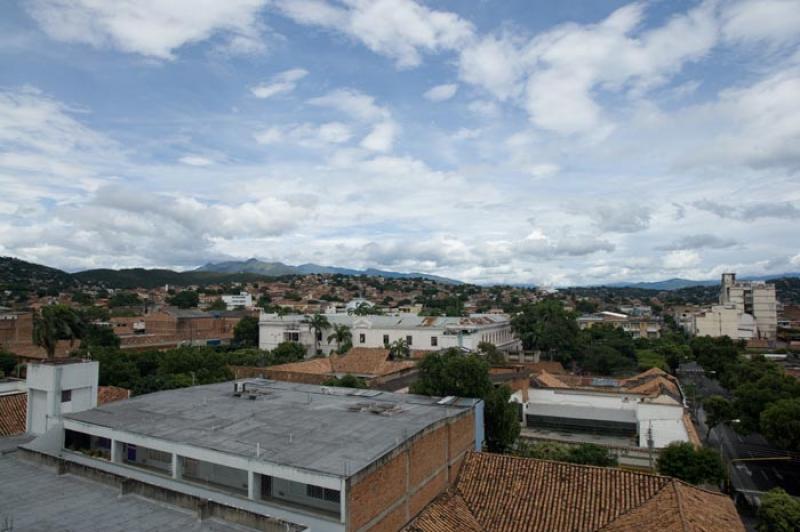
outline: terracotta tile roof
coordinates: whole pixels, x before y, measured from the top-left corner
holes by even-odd
[[[535,380],[539,382],[542,386],[550,388],[568,388],[570,387],[557,377],[552,375],[546,371],[542,371],[542,372],[535,376]]]
[[[620,532],[654,530],[682,532],[744,532],[732,501],[727,496],[695,488],[672,478],[612,468],[603,468],[485,453],[470,453],[464,463],[454,488],[431,503],[405,528],[409,532],[453,532],[479,530],[498,532],[547,531],[615,531]]]
[[[664,377],[658,376],[642,383],[625,389],[626,391],[645,395],[656,395],[667,394],[680,399],[680,392],[678,386],[672,381]]]
[[[14,394],[0,395],[0,436],[9,436],[24,433],[26,429],[27,403],[27,393],[12,393]]]
[[[525,368],[530,370],[535,373],[542,371],[546,371],[551,374],[565,374],[566,370],[560,362],[554,361],[540,361],[542,362],[530,363],[526,363],[522,364]]]
[[[276,365],[269,368],[270,370],[285,371],[316,374],[328,374],[333,372],[330,358],[312,358],[312,359],[284,364]]]
[[[98,386],[98,406],[113,402],[130,398],[131,394],[131,390],[120,387],[112,386]]]
[[[688,412],[684,412],[682,419],[690,441],[695,447],[701,447],[702,443],[700,438]]]
[[[345,356],[332,357],[331,361],[333,368],[336,373],[364,374],[370,375],[381,376],[416,367],[416,362],[409,360],[389,360],[389,350],[381,348],[352,348]]]

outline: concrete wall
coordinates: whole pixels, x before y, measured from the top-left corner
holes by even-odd
[[[59,422],[61,415],[86,410],[97,406],[97,398],[99,362],[75,362],[73,363],[51,363],[29,364],[27,368],[28,407],[26,427],[27,432],[41,434]],[[70,397],[65,401],[62,392],[68,392]]]
[[[347,492],[348,498],[347,531],[378,530],[399,530],[412,519],[433,499],[455,481],[458,471],[466,453],[474,449],[475,435],[475,414],[471,411],[463,415],[446,421],[422,433],[370,468],[351,479]]]

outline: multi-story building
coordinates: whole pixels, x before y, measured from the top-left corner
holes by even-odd
[[[736,273],[723,273],[722,278],[720,296],[720,305],[732,305],[741,313],[750,315],[755,319],[757,330],[757,337],[762,339],[775,340],[777,331],[777,306],[775,286],[764,282],[750,281],[736,281]]]
[[[660,318],[647,315],[643,315],[631,316],[626,314],[604,311],[602,312],[581,316],[577,320],[580,329],[584,329],[589,328],[595,325],[610,325],[621,328],[635,338],[659,338],[661,333],[663,322]]]
[[[757,337],[757,329],[756,322],[752,315],[740,311],[735,305],[728,304],[726,305],[714,305],[710,309],[694,314],[691,330],[695,335],[700,336],[720,337],[725,336],[735,340],[750,340]]]
[[[239,294],[230,294],[221,296],[222,301],[227,305],[228,310],[233,310],[239,308],[249,308],[253,306],[253,299],[251,294],[245,291],[244,291]]]
[[[331,326],[344,325],[350,328],[353,347],[380,348],[399,340],[405,340],[411,351],[433,351],[453,347],[476,351],[479,342],[488,342],[495,345],[502,351],[516,351],[521,345],[511,329],[510,319],[503,315],[473,315],[469,317],[428,317],[403,314],[396,316],[359,316],[343,314],[326,315]],[[319,332],[315,341],[315,333],[306,322],[306,316],[299,315],[262,314],[260,320],[259,348],[269,351],[285,341],[298,342],[306,347],[310,356],[314,355],[315,345],[327,356],[338,347],[333,339],[329,340],[330,331]]]
[[[473,399],[425,397],[368,390],[333,388],[256,379],[251,379],[154,393],[71,414],[62,413],[39,438],[23,447],[21,453],[43,463],[57,463],[60,471],[102,479],[105,484],[119,484],[122,493],[134,493],[198,509],[201,516],[215,516],[264,530],[360,531],[400,529],[455,481],[460,465],[468,453],[480,449],[483,443],[483,402]]]

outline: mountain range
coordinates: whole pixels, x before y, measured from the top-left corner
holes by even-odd
[[[194,270],[198,272],[235,273],[247,273],[270,276],[319,274],[338,274],[350,276],[379,276],[397,279],[419,278],[426,279],[448,284],[462,284],[461,281],[434,275],[416,272],[406,273],[382,270],[371,268],[361,270],[307,263],[296,266],[289,265],[279,262],[267,262],[252,258],[244,261],[231,261],[206,264]]]
[[[720,284],[720,279],[712,280],[692,280],[680,278],[673,278],[664,281],[648,282],[620,282],[604,284],[603,286],[618,288],[635,288],[655,290],[676,290],[684,288],[699,286],[714,286]],[[756,276],[745,276],[737,277],[738,280],[749,281],[765,281],[780,278],[789,278],[800,277],[800,272],[789,272],[779,274]]]

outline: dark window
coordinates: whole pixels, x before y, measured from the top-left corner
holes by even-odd
[[[412,337],[411,335],[407,335],[406,338],[406,342],[408,346],[411,346],[412,344]]]
[[[436,336],[432,336],[431,339],[431,346],[435,346],[434,347],[438,346],[438,339]]]
[[[366,338],[365,333],[360,333],[359,336],[359,341],[362,345],[363,344],[366,342]]]
[[[72,398],[71,394],[71,390],[62,390],[61,395],[61,401],[62,403],[66,402],[70,402]]]
[[[317,341],[322,341],[323,336],[321,331],[319,331],[316,333]]]
[[[336,503],[340,502],[340,492],[336,490],[321,487],[312,485],[306,485],[306,495],[309,497]]]
[[[383,335],[383,341],[384,345],[388,345],[390,343],[389,336],[390,335],[387,334]]]

